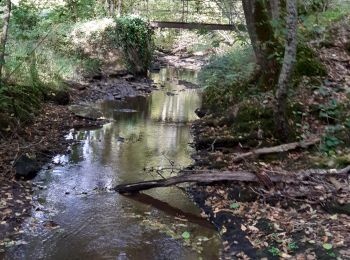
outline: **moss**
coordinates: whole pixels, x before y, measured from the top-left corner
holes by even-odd
[[[258,134],[259,129],[262,130],[263,136],[263,140],[275,140],[276,133],[274,132],[275,127],[274,122],[273,109],[270,104],[264,105],[257,101],[248,101],[243,103],[242,103],[233,123],[232,128],[233,135],[243,137],[248,136],[252,137],[245,141],[245,145],[253,146],[257,144],[260,140]],[[305,110],[302,104],[297,102],[289,103],[287,113],[291,123],[290,128],[290,139],[292,140],[296,139],[297,135],[297,125],[301,123],[302,115],[303,111]]]
[[[241,106],[238,112],[236,117],[234,126],[235,130],[241,133],[250,133],[253,131],[258,131],[259,128],[265,132],[270,132],[273,126],[273,113],[272,108],[266,107],[249,102],[247,102]]]
[[[295,72],[296,73],[296,77],[307,76],[326,76],[327,72],[326,68],[322,63],[317,56],[316,52],[306,45],[304,44],[299,44],[297,50],[297,62]]]
[[[268,11],[268,2],[263,0],[255,1],[255,9],[254,18],[256,26],[256,31],[257,39],[260,43],[261,52],[265,57],[264,68],[261,68],[261,74],[257,84],[260,89],[264,91],[272,89],[276,84],[278,80],[279,71],[281,66],[276,58],[276,54],[280,54],[283,48],[277,38],[276,38]]]
[[[336,157],[335,159],[336,165],[340,168],[345,167],[349,165],[350,165],[350,154],[346,155],[344,155]]]

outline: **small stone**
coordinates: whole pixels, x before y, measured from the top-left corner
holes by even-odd
[[[345,200],[343,199],[339,199],[337,200],[340,205],[344,205],[345,204]]]

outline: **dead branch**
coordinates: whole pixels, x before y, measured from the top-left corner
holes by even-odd
[[[120,193],[131,193],[158,187],[167,187],[182,183],[210,183],[224,181],[230,181],[251,182],[260,183],[260,179],[254,173],[245,171],[210,171],[199,173],[200,171],[186,170],[182,171],[183,175],[162,179],[118,185],[113,189]],[[297,173],[269,174],[268,176],[272,183],[276,183],[280,182],[287,183],[300,183],[313,176],[322,177],[348,177],[348,173],[350,173],[350,166],[346,167],[346,168],[338,170],[334,169],[328,170],[322,170],[314,169],[301,171]]]
[[[153,188],[162,187],[167,187],[178,184],[183,183],[189,183],[193,182],[202,183],[209,183],[221,181],[233,181],[254,182],[258,182],[259,180],[255,174],[248,172],[242,171],[230,172],[226,171],[224,172],[213,172],[189,174],[185,174],[180,176],[172,177],[167,179],[163,179],[134,183],[117,185],[115,188],[116,191],[122,193],[132,192],[136,192]],[[279,182],[283,181],[287,182],[289,181],[294,182],[293,178],[289,178],[284,180],[284,176],[270,176],[271,182]]]
[[[290,143],[272,147],[267,147],[254,150],[246,153],[238,154],[236,156],[233,160],[233,162],[238,162],[242,161],[242,160],[250,157],[263,155],[277,153],[281,153],[286,152],[297,149],[298,148],[307,148],[310,146],[314,145],[319,142],[320,142],[320,138],[313,138],[315,139],[306,140],[298,142]]]

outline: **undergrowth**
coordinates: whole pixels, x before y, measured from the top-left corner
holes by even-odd
[[[260,129],[264,132],[265,137],[274,138],[273,109],[274,96],[272,91],[265,91],[257,87],[257,83],[255,79],[255,62],[252,49],[243,47],[237,47],[230,52],[212,59],[199,73],[200,84],[204,87],[203,102],[203,109],[223,115],[231,120],[233,134],[240,136],[251,136]],[[308,78],[310,82],[322,82],[327,73],[326,67],[321,61],[314,46],[318,42],[328,37],[332,40],[329,30],[333,23],[340,20],[349,13],[349,9],[341,6],[320,12],[313,12],[301,15],[300,19],[298,36],[297,61],[290,90],[291,94],[287,112],[291,129],[291,140],[297,140],[309,137],[313,127],[304,122],[309,110],[308,105],[301,103],[300,96],[293,96],[293,93],[298,91],[304,79]],[[338,152],[338,148],[349,143],[348,129],[350,129],[349,108],[333,102],[322,104],[318,109],[316,117],[324,124],[328,125],[322,138],[322,143],[319,148],[321,153],[328,155],[333,155]]]
[[[199,74],[199,82],[205,89],[203,99],[204,106],[211,108],[219,107],[223,109],[227,108],[228,105],[238,101],[245,97],[249,91],[252,91],[252,89],[247,88],[247,84],[255,69],[255,63],[252,49],[247,47],[239,47],[226,54],[212,58],[208,65],[203,67]]]
[[[105,18],[101,19],[95,18],[79,9],[75,10],[79,13],[67,15],[67,8],[74,8],[69,6],[56,6],[42,9],[36,6],[28,0],[23,0],[20,5],[14,5],[11,20],[6,48],[6,58],[0,90],[0,112],[2,119],[0,123],[0,128],[10,131],[14,121],[27,122],[39,111],[41,103],[53,92],[60,91],[66,91],[67,85],[67,80],[79,80],[83,77],[97,73],[103,63],[107,62],[108,55],[113,51],[118,52],[118,48],[123,48],[129,54],[125,56],[128,66],[131,70],[144,72],[149,67],[152,55],[151,50],[151,30],[147,23],[138,18],[119,18],[115,21],[111,18]],[[142,63],[142,69],[135,68]]]
[[[142,75],[147,75],[147,73],[152,61],[153,51],[153,41],[152,39],[153,31],[148,22],[138,17],[130,17],[120,17],[115,19],[115,28],[110,31],[110,40],[114,42],[117,47],[121,48],[124,56],[124,60],[129,71],[135,74]]]

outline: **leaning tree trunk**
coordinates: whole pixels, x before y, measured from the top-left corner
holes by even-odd
[[[8,35],[8,31],[10,19],[11,9],[11,0],[7,0],[6,5],[4,12],[3,19],[3,26],[0,41],[0,86],[1,88],[3,77],[2,79],[3,73],[3,67],[5,63],[5,56],[6,44]]]
[[[278,85],[276,93],[275,115],[275,129],[279,139],[283,141],[288,140],[289,136],[289,126],[287,114],[288,90],[293,71],[294,65],[296,61],[297,41],[297,20],[298,16],[297,11],[297,0],[286,0],[286,8],[287,12],[286,23],[287,32],[285,44],[285,50],[283,63],[280,75],[278,81]]]
[[[242,0],[242,4],[246,21],[247,28],[258,66],[257,76],[259,77],[259,86],[264,89],[271,89],[276,85],[280,68],[279,64],[276,58],[276,54],[279,48],[279,43],[275,36],[271,21],[278,10],[277,7],[266,1],[262,0]]]

